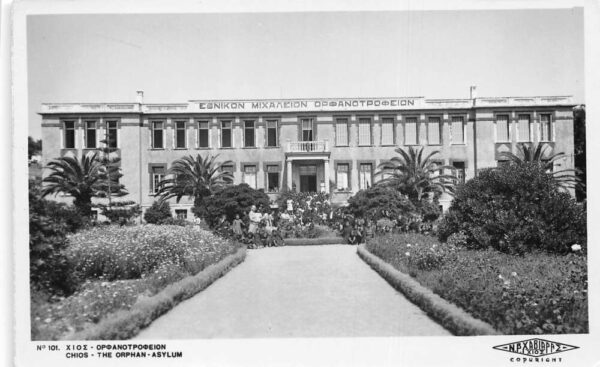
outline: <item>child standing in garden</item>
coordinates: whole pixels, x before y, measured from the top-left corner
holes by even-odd
[[[233,233],[237,236],[241,236],[243,235],[242,224],[243,223],[241,219],[239,214],[237,214],[236,213],[235,218],[232,223],[232,227]]]

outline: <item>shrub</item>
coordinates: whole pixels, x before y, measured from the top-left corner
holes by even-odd
[[[159,224],[172,217],[170,205],[168,201],[162,200],[158,200],[153,202],[152,206],[145,211],[144,216],[144,220],[149,224]]]
[[[502,253],[492,249],[478,250],[456,247],[437,243],[435,238],[413,234],[379,236],[367,243],[368,250],[401,271],[410,274],[420,283],[445,299],[457,305],[475,317],[491,324],[502,334],[529,334],[588,333],[587,263],[586,256],[578,251],[565,255],[559,255],[541,252],[528,253],[518,256]],[[435,247],[436,255],[431,249]]]
[[[453,233],[448,237],[447,242],[449,245],[461,247],[466,247],[468,238],[465,234],[465,233],[461,231],[459,232]]]
[[[256,190],[245,184],[239,184],[241,185],[229,186],[221,189],[217,191],[211,196],[205,199],[204,203],[206,211],[211,214],[205,218],[212,227],[224,213],[230,222],[234,219],[236,214],[239,214],[241,218],[244,218],[250,210],[252,205],[256,205],[257,209],[261,205],[265,208],[270,208],[270,201],[268,196],[262,191]]]
[[[69,277],[69,267],[63,251],[67,244],[66,235],[79,229],[87,224],[87,220],[74,208],[61,203],[41,199],[38,187],[31,185],[29,192],[29,236],[30,283],[33,291],[39,291],[51,296],[60,296],[70,294],[74,287]]]
[[[586,241],[586,207],[577,204],[568,193],[561,192],[557,186],[555,180],[538,165],[525,163],[520,165],[515,164],[495,169],[482,170],[478,176],[459,187],[448,213],[444,217],[438,229],[439,239],[445,242],[451,234],[462,231],[466,236],[467,246],[471,248],[484,248],[488,246],[507,253],[522,253],[536,249],[559,253],[568,253],[572,244],[576,243],[582,245],[584,252]]]
[[[110,210],[107,205],[101,204],[96,204],[101,210],[101,214],[108,218],[111,223],[122,225],[131,224],[135,218],[141,214],[141,209],[139,205],[132,201],[123,201],[119,202],[113,202],[111,205]]]
[[[95,228],[68,236],[71,244],[66,250],[66,255],[74,271],[82,281],[89,279],[99,279],[110,280],[139,278],[154,271],[165,264],[172,267],[180,267],[190,274],[194,274],[203,269],[207,262],[234,252],[238,246],[228,241],[224,240],[209,232],[191,227],[184,227],[165,225],[147,225],[132,227]]]
[[[397,191],[379,186],[374,186],[367,189],[361,190],[348,200],[348,205],[346,209],[349,213],[356,217],[360,217],[364,218],[368,217],[375,221],[384,218],[388,218],[395,219],[416,212],[416,208],[411,202]]]
[[[65,251],[65,255],[70,265],[72,277],[78,284],[77,292],[65,298],[60,298],[50,304],[33,293],[31,310],[32,330],[32,339],[59,339],[70,333],[76,332],[100,320],[109,314],[121,310],[128,310],[141,299],[155,295],[167,286],[190,275],[195,274],[218,262],[239,249],[239,245],[222,239],[207,231],[192,227],[178,227],[166,225],[144,225],[146,226],[100,228],[96,227],[69,236],[69,244]]]

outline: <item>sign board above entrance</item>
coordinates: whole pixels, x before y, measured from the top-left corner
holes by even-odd
[[[270,100],[240,100],[190,101],[191,107],[201,112],[214,112],[218,113],[235,112],[308,112],[333,111],[387,110],[416,109],[423,108],[424,97],[408,97],[406,98],[341,98],[319,99],[292,99]]]

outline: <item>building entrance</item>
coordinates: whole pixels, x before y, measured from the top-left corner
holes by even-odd
[[[303,165],[299,167],[300,185],[300,192],[317,192],[317,169],[316,165]]]
[[[300,178],[300,191],[303,192],[316,192],[317,190],[317,179],[316,174],[314,175],[301,175]]]

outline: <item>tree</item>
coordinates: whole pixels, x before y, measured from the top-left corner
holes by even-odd
[[[157,194],[164,200],[175,197],[178,203],[184,195],[194,199],[194,213],[200,216],[205,216],[204,203],[204,198],[210,196],[215,190],[228,184],[233,178],[230,172],[221,170],[223,165],[233,164],[232,160],[219,163],[215,162],[218,156],[209,156],[203,157],[199,154],[195,157],[191,155],[175,160],[167,173],[172,177],[164,179],[160,182]]]
[[[537,143],[535,144],[523,144],[519,145],[519,153],[518,155],[511,152],[504,152],[500,153],[500,157],[506,159],[514,164],[521,165],[528,163],[537,164],[547,172],[548,172],[557,185],[562,188],[575,188],[580,182],[579,178],[574,174],[578,171],[575,169],[563,169],[555,171],[553,169],[555,161],[566,156],[563,152],[559,152],[551,154],[546,154],[549,147],[546,143]]]
[[[575,159],[575,166],[577,170],[577,175],[583,184],[576,186],[576,196],[578,201],[582,201],[586,199],[586,192],[585,188],[586,178],[586,114],[585,105],[579,105],[574,108],[574,133],[575,147],[574,151]]]
[[[417,150],[410,146],[408,152],[401,148],[394,149],[400,155],[381,163],[378,168],[380,170],[375,174],[385,177],[377,184],[393,188],[405,195],[414,203],[420,202],[424,199],[432,200],[438,198],[443,192],[453,193],[456,181],[456,176],[444,174],[444,170],[450,170],[454,171],[454,167],[450,166],[441,165],[433,159],[440,152],[434,151],[423,157],[424,147]]]
[[[30,159],[34,155],[40,154],[42,149],[42,139],[36,140],[29,136],[28,139],[28,159]]]
[[[245,184],[227,186],[216,190],[214,194],[205,200],[205,210],[211,214],[207,219],[208,224],[212,226],[224,213],[231,222],[238,213],[242,219],[249,212],[252,205],[256,205],[257,209],[261,205],[265,208],[269,208],[270,201],[268,195],[262,191],[256,190]]]
[[[403,195],[396,190],[386,187],[380,185],[376,185],[367,189],[361,190],[349,199],[346,209],[349,213],[356,217],[369,218],[376,221],[382,218],[387,218],[396,219],[400,216],[416,214],[417,210],[413,203]]]
[[[171,210],[170,205],[168,201],[158,200],[153,202],[152,206],[147,209],[144,214],[144,219],[147,223],[152,224],[161,224],[167,220],[172,218]]]
[[[99,152],[97,157],[98,161],[101,165],[101,178],[98,184],[98,189],[97,196],[109,199],[108,200],[108,205],[103,210],[103,216],[112,211],[112,197],[119,197],[127,195],[129,193],[119,181],[122,176],[120,169],[120,164],[121,158],[112,154],[119,148],[112,147],[107,133],[106,138],[100,142],[105,146],[98,149]]]
[[[80,161],[77,157],[66,156],[54,159],[46,166],[51,172],[48,176],[43,179],[42,197],[52,194],[64,193],[72,196],[74,200],[73,203],[83,216],[90,217],[92,208],[91,199],[99,195],[99,185],[102,179],[102,164],[97,160],[98,153],[94,153],[83,156]]]
[[[562,192],[553,177],[537,162],[525,162],[521,164],[508,165],[482,170],[477,176],[457,188],[453,202],[438,228],[439,240],[446,241],[453,233],[461,233],[466,236],[468,247],[475,248],[491,247],[503,252],[520,254],[535,249],[558,253],[570,253],[572,245],[577,244],[586,249],[586,211],[585,206],[577,204],[568,193]]]

